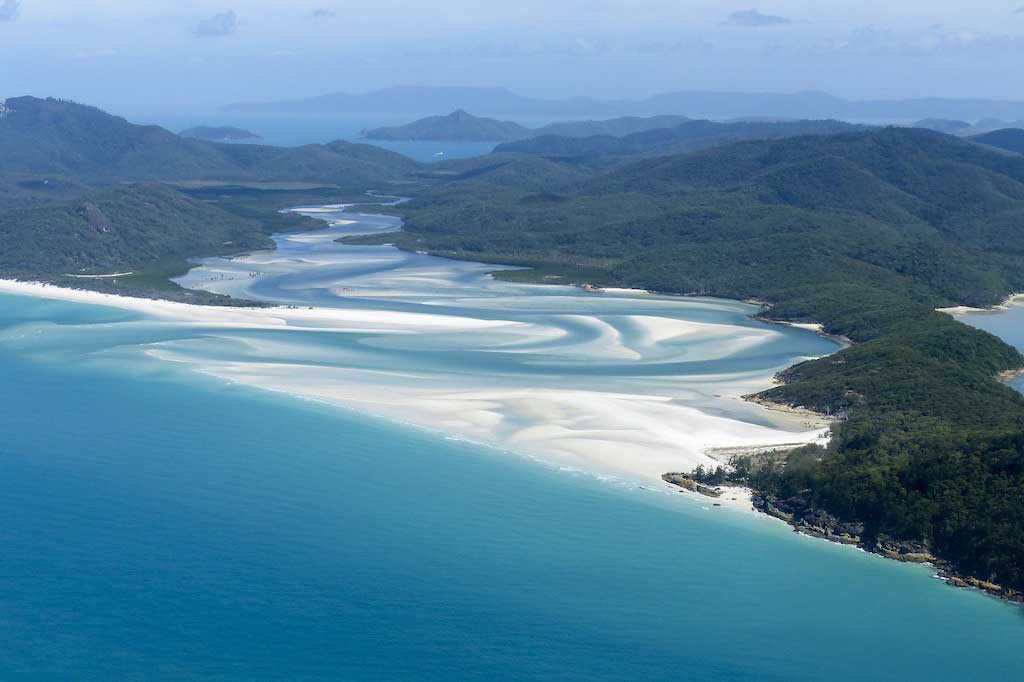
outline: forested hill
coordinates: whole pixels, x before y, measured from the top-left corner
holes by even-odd
[[[1006,128],[971,137],[970,139],[976,142],[1020,154],[1024,154],[1024,129],[1016,128]]]
[[[941,134],[912,129],[889,129],[855,134],[740,143],[689,154],[645,160],[541,195],[480,174],[428,191],[407,206],[407,230],[435,248],[483,260],[499,258],[541,263],[585,263],[600,270],[606,280],[686,293],[715,293],[743,298],[761,296],[776,302],[776,315],[823,320],[835,332],[864,338],[872,335],[823,303],[803,304],[826,280],[845,288],[857,287],[891,292],[934,306],[957,303],[990,305],[1023,283],[1017,256],[1024,252],[1024,158],[997,153]]]
[[[300,203],[333,203],[355,197],[370,189],[406,188],[420,165],[405,157],[373,146],[342,142],[293,148],[214,143],[181,137],[159,127],[135,125],[94,108],[59,100],[22,97],[9,99],[0,109],[0,276],[36,279],[133,294],[208,300],[216,297],[180,291],[166,279],[185,270],[187,257],[239,252],[272,244],[267,237],[275,231],[315,227],[321,223],[278,213],[279,209]],[[214,187],[197,200],[167,186],[145,182],[187,180],[190,187]],[[99,278],[81,277],[128,272],[129,277]]]
[[[855,131],[861,127],[838,121],[746,122],[721,123],[700,120],[686,122],[670,127],[645,130],[622,136],[596,135],[585,137],[568,136],[564,134],[543,134],[527,139],[500,144],[494,151],[498,153],[522,153],[536,155],[572,157],[606,156],[665,155],[698,150],[725,143],[753,139],[775,139],[805,135],[826,135]]]
[[[367,139],[390,140],[494,141],[512,140],[531,135],[531,130],[513,122],[474,116],[461,109],[444,116],[433,116],[421,119],[405,125],[377,128],[366,131],[364,135]]]
[[[801,495],[804,503],[863,525],[866,545],[894,538],[920,542],[961,571],[1020,589],[1024,584],[1024,398],[992,377],[1024,363],[1019,353],[991,335],[960,324],[933,308],[958,303],[990,305],[1024,286],[1024,158],[933,132],[914,129],[885,129],[841,135],[737,143],[695,153],[640,161],[603,175],[538,189],[477,175],[431,190],[403,207],[407,223],[399,244],[461,258],[538,266],[538,279],[564,273],[564,280],[771,301],[769,315],[777,319],[822,322],[830,332],[847,335],[858,343],[851,349],[789,370],[786,384],[765,394],[768,399],[844,415],[830,448],[760,482],[780,495]]]
[[[372,146],[344,142],[289,148],[235,144],[221,144],[181,137],[157,126],[138,126],[94,108],[62,100],[19,97],[6,100],[0,122],[0,181],[13,175],[94,183],[121,179],[144,180],[308,181],[364,188],[397,179],[419,167],[415,162],[401,155]]]
[[[135,185],[89,194],[77,200],[0,212],[0,274],[25,278],[47,278],[63,274],[76,275],[101,274],[122,271],[127,267],[174,256],[185,258],[198,253],[235,252],[265,247],[271,243],[257,222],[246,220],[204,202],[195,201],[167,187],[159,185]]]
[[[235,190],[219,187],[216,201],[192,198],[163,184],[131,184],[83,193],[78,198],[0,209],[0,277],[52,282],[65,286],[103,290],[120,294],[219,304],[244,304],[224,296],[184,290],[167,280],[188,270],[187,259],[199,255],[230,254],[273,246],[270,234],[279,231],[316,228],[320,222],[293,214],[280,214],[272,210],[276,204],[251,212],[241,201],[227,199]]]

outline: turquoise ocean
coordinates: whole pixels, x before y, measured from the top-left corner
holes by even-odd
[[[193,365],[137,351],[167,346],[224,359],[242,344],[221,332],[186,330],[117,308],[0,295],[0,539],[0,680],[616,680],[1012,680],[1024,677],[1024,611],[975,592],[948,588],[923,566],[906,565],[792,533],[785,524],[557,467],[429,431],[195,371]],[[750,367],[784,362],[775,339],[745,352]],[[814,334],[784,330],[795,355],[828,351]],[[297,293],[316,279],[308,269],[300,277],[266,282],[266,291]],[[741,317],[734,308],[711,306],[691,314]],[[395,306],[417,306],[406,290]],[[470,273],[456,269],[457,280],[466,287]],[[387,352],[413,352],[399,344]]]

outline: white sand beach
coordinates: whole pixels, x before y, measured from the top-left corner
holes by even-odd
[[[943,308],[938,308],[937,311],[949,314],[955,316],[969,314],[978,314],[998,312],[1003,312],[1012,306],[1024,303],[1024,294],[1018,293],[1009,296],[999,304],[989,308],[981,308],[962,305]]]
[[[503,385],[440,374],[434,369],[363,367],[338,352],[309,344],[309,333],[367,335],[365,342],[388,347],[411,335],[458,334],[468,348],[491,348],[514,353],[536,354],[538,363],[549,359],[536,348],[558,341],[567,333],[557,327],[510,320],[387,310],[310,307],[243,308],[206,306],[120,296],[35,283],[0,280],[0,292],[133,310],[161,323],[207,330],[211,335],[261,330],[284,332],[272,338],[242,335],[244,350],[233,360],[203,355],[194,345],[153,343],[144,352],[166,361],[187,364],[195,370],[221,379],[313,399],[522,453],[556,465],[667,487],[660,479],[665,472],[688,472],[698,465],[713,466],[717,462],[706,454],[707,449],[740,446],[762,446],[825,441],[828,423],[808,424],[808,416],[782,413],[742,402],[743,409],[756,419],[724,413],[720,404],[771,385],[771,374],[738,372],[679,378],[670,389],[664,379],[652,380],[649,391],[604,390],[592,381],[560,386],[528,378]],[[644,315],[624,316],[617,327],[591,315],[573,315],[574,328],[588,330],[588,340],[572,346],[573,357],[633,363],[677,350],[680,343],[699,342],[713,345],[719,354],[739,354],[774,335],[772,327],[737,327]],[[710,382],[720,391],[709,411],[701,409],[706,384]],[[742,507],[750,502],[732,493]]]

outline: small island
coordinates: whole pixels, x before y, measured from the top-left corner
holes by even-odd
[[[475,142],[496,142],[522,139],[531,135],[530,130],[513,122],[475,116],[461,109],[444,116],[431,116],[402,126],[382,127],[364,131],[363,135],[366,139],[383,140],[454,141]]]
[[[195,126],[182,131],[178,134],[182,137],[197,139],[213,142],[234,142],[251,141],[261,139],[259,134],[240,128],[228,126],[212,127],[214,126]]]

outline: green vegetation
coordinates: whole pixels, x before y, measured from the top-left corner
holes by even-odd
[[[78,200],[0,213],[0,234],[5,247],[0,253],[0,270],[6,274],[29,278],[51,276],[55,274],[101,274],[120,271],[127,266],[176,256],[182,258],[199,253],[235,252],[266,247],[269,243],[260,223],[244,219],[194,200],[159,185],[138,185],[115,189],[88,195]]]
[[[200,255],[230,254],[273,246],[268,236],[274,232],[301,229],[314,229],[322,223],[301,216],[253,209],[244,199],[222,200],[217,203],[196,200],[159,184],[130,185],[89,193],[78,199],[0,211],[0,277],[51,281],[65,285],[133,295],[154,296],[208,303],[228,303],[230,299],[180,289],[168,279],[185,273],[188,258]],[[90,276],[132,273],[114,278]]]
[[[662,128],[644,129],[621,136],[605,133],[584,137],[571,136],[564,133],[548,133],[542,130],[535,137],[497,145],[495,153],[520,153],[549,156],[572,157],[662,155],[695,151],[726,143],[745,140],[776,139],[805,135],[827,135],[855,131],[858,126],[837,121],[749,122],[719,123],[703,120],[695,120]]]
[[[525,182],[494,181],[496,170],[464,177],[426,191],[401,208],[407,219],[405,232],[390,238],[405,247],[479,261],[542,266],[545,272],[589,272],[588,282],[772,302],[765,315],[785,321],[821,321],[828,332],[851,337],[857,345],[832,356],[798,365],[784,374],[785,383],[759,397],[842,416],[828,450],[803,453],[786,467],[763,473],[757,484],[784,496],[806,490],[814,504],[842,519],[862,523],[869,543],[883,536],[924,543],[961,572],[1017,588],[1024,585],[1024,397],[994,379],[994,374],[1024,365],[1020,353],[993,336],[961,324],[933,309],[951,304],[991,305],[1024,286],[1024,159],[924,130],[887,129],[844,135],[741,143],[697,153],[642,161],[580,180],[578,166],[544,190]],[[502,171],[517,178],[515,158]]]
[[[1019,154],[1024,154],[1024,129],[1016,128],[1006,128],[974,136],[970,138],[973,141]]]
[[[720,133],[667,140],[659,130],[629,149],[578,156],[503,153],[426,167],[378,148],[341,142],[290,149],[186,140],[159,128],[135,126],[94,109],[57,100],[8,99],[0,134],[0,276],[39,279],[117,292],[216,303],[238,303],[223,297],[181,290],[167,279],[184,271],[189,256],[227,254],[269,246],[270,233],[320,224],[277,211],[290,205],[350,202],[367,189],[401,193],[416,190],[416,200],[391,209],[407,218],[405,232],[364,238],[458,258],[533,267],[501,274],[508,279],[604,284],[771,301],[765,315],[777,320],[822,322],[828,332],[848,336],[856,345],[832,356],[798,365],[784,373],[785,383],[758,397],[841,416],[828,449],[799,449],[786,463],[749,474],[759,487],[780,497],[794,497],[860,527],[868,544],[883,537],[923,544],[964,573],[1021,590],[1024,580],[1024,398],[992,377],[1024,365],[1021,354],[994,337],[956,322],[933,309],[952,304],[989,305],[1024,287],[1024,157],[920,129],[888,129],[829,136],[831,122],[811,136],[742,142],[689,154],[635,158],[728,141]],[[143,180],[182,180],[175,184],[124,184]]]
[[[4,116],[0,118],[0,185],[17,186],[17,182],[101,184],[122,180],[225,180],[237,182],[268,181],[309,181],[363,191],[370,188],[385,189],[388,183],[400,181],[419,166],[404,156],[376,147],[339,141],[328,144],[288,148],[241,144],[221,144],[180,137],[158,126],[138,126],[94,108],[59,100],[21,97],[8,99]]]
[[[531,130],[513,122],[474,116],[460,109],[444,116],[433,116],[421,119],[405,125],[372,129],[364,132],[364,136],[369,139],[388,140],[478,141],[482,142],[510,140],[518,139],[530,135]]]
[[[156,296],[209,303],[237,303],[225,297],[183,290],[168,279],[185,272],[188,257],[236,253],[270,246],[272,232],[318,228],[322,222],[278,211],[289,206],[352,201],[370,188],[406,187],[419,165],[404,157],[376,147],[339,142],[290,149],[251,145],[217,144],[180,137],[156,126],[137,126],[93,108],[58,100],[23,97],[6,100],[0,125],[0,275],[142,296]],[[132,275],[115,277],[84,277],[128,272]]]

